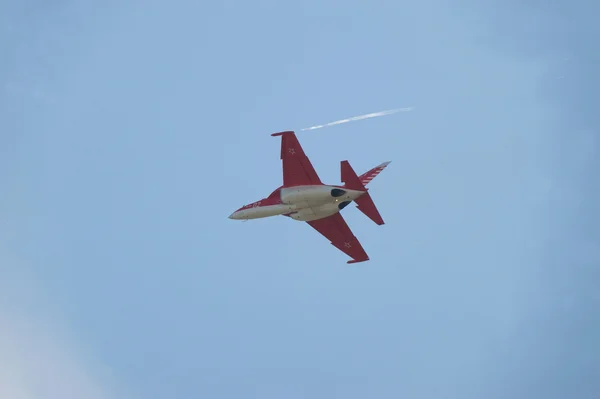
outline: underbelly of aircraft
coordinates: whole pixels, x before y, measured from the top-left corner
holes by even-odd
[[[340,211],[352,201],[345,201],[343,202],[336,202],[324,204],[316,206],[303,207],[292,213],[287,215],[295,220],[302,221],[311,221],[320,219],[331,216]]]
[[[243,210],[238,211],[236,215],[236,219],[255,219],[268,217],[281,215],[297,209],[296,207],[291,205],[278,204],[274,205],[259,206],[250,208]]]
[[[321,219],[332,215],[338,212],[359,196],[364,192],[354,190],[342,189],[332,186],[299,186],[281,189],[277,203],[272,204],[262,203],[258,201],[250,206],[236,212],[234,218],[243,220],[269,217],[279,215],[283,215],[288,216],[295,220],[302,221],[309,221]],[[269,201],[269,198],[264,201]]]
[[[362,193],[355,190],[343,189],[333,186],[317,185],[319,186],[300,186],[283,188],[280,192],[280,199],[283,204],[287,204],[294,205],[298,208],[305,207],[316,207],[329,204],[336,202],[340,202],[354,199]]]

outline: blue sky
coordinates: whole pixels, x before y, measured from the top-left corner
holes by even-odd
[[[593,2],[540,4],[426,1],[350,3],[341,1],[200,3],[188,1],[50,2],[6,0],[0,4],[0,84],[0,362],[0,396],[15,398],[167,398],[176,397],[248,398],[531,398],[593,397],[600,391],[597,340],[600,332],[598,282],[598,130],[600,122],[594,108],[600,88],[596,16],[599,8]],[[347,158],[359,174],[387,159],[393,163],[372,182],[370,191],[387,225],[379,227],[351,206],[343,215],[372,260],[349,267],[346,257],[305,224],[281,217],[242,223],[226,219],[234,209],[266,196],[281,183],[280,142],[269,133],[301,128],[359,114],[410,105],[414,111],[297,134],[323,181],[339,184],[339,162]]]

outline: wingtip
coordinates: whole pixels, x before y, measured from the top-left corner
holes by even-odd
[[[283,131],[281,132],[273,133],[270,135],[274,137],[278,136],[282,136],[284,134],[291,134],[289,133],[294,134],[295,132],[293,131]]]
[[[347,264],[351,264],[363,262],[371,260],[368,258],[360,260],[353,259],[348,261],[347,260]]]

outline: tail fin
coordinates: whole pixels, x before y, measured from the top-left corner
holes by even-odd
[[[347,161],[341,161],[341,180],[345,183],[344,187],[353,190],[365,191],[365,193],[354,201],[357,203],[357,208],[378,225],[383,225],[384,222],[371,197],[365,185],[385,168],[389,162],[383,164],[367,172],[360,177],[358,177],[353,169]]]

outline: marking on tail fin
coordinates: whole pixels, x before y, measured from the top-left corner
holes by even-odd
[[[379,165],[366,172],[359,177],[359,179],[364,186],[365,186],[379,174],[384,169],[392,162],[390,161],[386,161]]]

